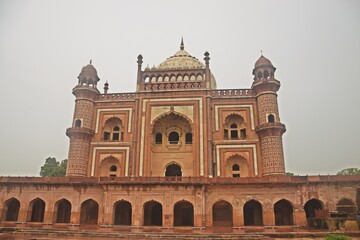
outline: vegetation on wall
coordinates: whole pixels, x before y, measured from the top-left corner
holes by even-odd
[[[40,176],[45,177],[61,177],[65,176],[66,172],[67,163],[67,159],[60,161],[62,162],[56,161],[56,158],[52,157],[48,157],[45,161],[44,165],[41,167]]]

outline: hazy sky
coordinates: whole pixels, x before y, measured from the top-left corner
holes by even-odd
[[[135,92],[136,80],[137,56],[140,52],[144,58],[144,64],[157,65],[177,51],[182,35],[185,42],[185,50],[202,61],[205,50],[210,52],[210,67],[217,81],[218,88],[251,88],[252,71],[261,49],[277,69],[275,77],[283,84],[278,93],[280,117],[288,129],[284,136],[285,170],[299,174],[334,174],[341,169],[360,166],[360,1],[356,0],[254,1],[167,1],[130,1],[16,0],[0,0],[0,81],[2,90],[0,96],[0,175],[21,175],[38,176],[41,166],[47,157],[52,156],[60,160],[67,158],[69,141],[65,134],[65,129],[71,126],[75,98],[71,93],[82,67],[92,59],[101,80],[98,85],[101,91],[106,80],[110,83],[110,92]]]

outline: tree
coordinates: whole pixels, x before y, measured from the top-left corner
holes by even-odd
[[[346,168],[348,169],[344,169],[338,172],[337,175],[360,175],[360,169],[358,168]]]
[[[286,171],[285,176],[294,176],[294,173],[290,172],[287,172]]]
[[[56,161],[56,158],[50,157],[49,157],[45,160],[45,164],[41,167],[40,176],[45,177],[60,177],[65,176],[66,172],[67,163],[67,159],[64,160],[60,162]]]

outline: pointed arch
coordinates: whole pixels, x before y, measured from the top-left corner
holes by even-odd
[[[304,208],[306,214],[306,218],[315,218],[316,216],[316,211],[318,210],[322,210],[324,205],[323,204],[320,200],[314,198],[309,200],[305,203]]]
[[[280,225],[293,225],[293,206],[290,201],[289,201],[285,199],[282,199],[280,200],[274,204],[275,224],[275,225],[279,226]]]
[[[229,156],[226,161],[225,168],[225,176],[228,177],[246,177],[250,176],[250,171],[249,164],[246,158],[241,155],[236,153],[236,154]]]
[[[176,202],[174,206],[174,226],[194,226],[194,208],[192,203],[188,201],[184,200],[182,200],[177,202]]]
[[[94,200],[90,198],[85,201],[82,202],[80,210],[80,224],[87,224],[96,225],[98,222],[98,217],[99,207],[98,203]]]
[[[121,176],[120,171],[121,171],[120,166],[120,161],[116,158],[112,156],[108,156],[100,161],[99,174],[101,176],[110,176],[112,177]]]
[[[348,198],[341,198],[336,205],[336,207],[337,211],[351,215],[356,215],[357,211],[355,203],[350,199]]]
[[[17,199],[13,197],[5,201],[3,208],[2,217],[1,219],[5,221],[18,221],[18,218],[20,206],[20,201]]]
[[[233,209],[232,205],[228,202],[224,200],[221,200],[213,204],[212,208],[212,212],[213,226],[216,227],[232,227],[233,223]]]
[[[247,226],[259,226],[263,225],[263,216],[262,207],[261,203],[255,200],[248,200],[250,201],[246,202],[243,208],[244,221],[244,225]]]
[[[131,203],[125,200],[121,200],[114,203],[114,225],[131,225],[132,223],[132,207]]]
[[[64,198],[57,201],[54,206],[54,218],[53,218],[55,223],[70,223],[71,211],[72,206],[71,205],[70,201],[68,201],[68,200]]]
[[[150,200],[152,201],[145,202],[143,207],[144,211],[144,225],[147,226],[162,226],[163,220],[163,213],[162,204],[154,200]]]
[[[240,114],[234,113],[230,113],[232,114],[227,115],[224,121],[223,127],[224,129],[224,138],[233,140],[240,139],[245,139],[247,134],[246,133],[246,124],[244,119]]]
[[[164,170],[166,178],[167,177],[178,176],[182,176],[182,169],[180,164],[176,162],[171,162],[166,165]]]
[[[172,110],[169,111],[164,113],[158,116],[154,119],[150,125],[151,128],[154,129],[154,127],[160,120],[170,116],[176,116],[182,118],[187,121],[187,122],[190,126],[190,130],[194,129],[193,128],[193,124],[192,120],[185,115],[179,112]]]
[[[40,198],[35,198],[35,199],[31,201],[29,205],[28,214],[27,218],[29,222],[43,222],[44,220],[45,206],[45,202]]]

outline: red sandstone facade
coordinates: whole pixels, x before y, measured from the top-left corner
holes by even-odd
[[[126,225],[135,227],[146,226],[161,226],[165,227],[182,226],[202,227],[225,226],[231,227],[289,225],[302,226],[307,225],[307,218],[314,218],[316,210],[330,211],[341,210],[354,214],[356,210],[356,195],[360,187],[360,177],[336,176],[290,177],[284,175],[285,171],[282,138],[286,126],[280,120],[277,99],[280,82],[275,79],[275,68],[269,60],[262,55],[256,62],[253,71],[254,78],[250,89],[217,89],[215,77],[211,74],[209,53],[205,52],[204,63],[191,56],[181,43],[180,50],[156,67],[142,67],[143,57],[139,54],[136,93],[108,93],[108,83],[104,84],[104,93],[100,93],[96,86],[99,81],[98,73],[91,63],[83,68],[78,78],[78,83],[72,91],[76,98],[73,125],[65,131],[70,140],[67,174],[66,178],[0,178],[0,207],[2,224],[17,222],[21,224],[92,224],[104,226]]]

